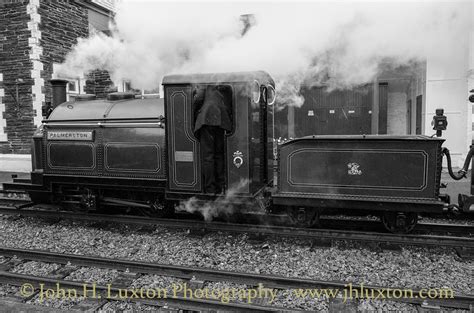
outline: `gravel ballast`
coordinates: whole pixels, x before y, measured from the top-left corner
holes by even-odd
[[[47,277],[49,273],[53,272],[61,267],[61,265],[53,263],[48,263],[32,261],[27,262],[16,265],[13,269],[9,270],[10,272],[15,273],[34,276]]]
[[[98,285],[105,285],[112,282],[119,274],[118,270],[96,268],[82,267],[77,270],[73,272],[64,279],[66,280],[77,281],[87,283],[94,283]]]
[[[9,219],[0,219],[0,241],[3,246],[15,248],[35,249],[74,254],[96,255],[104,257],[137,260],[148,262],[212,268],[224,270],[338,281],[345,281],[357,284],[387,286],[405,288],[452,288],[456,294],[474,294],[472,275],[474,262],[460,259],[452,249],[434,248],[406,247],[399,251],[383,251],[358,244],[339,242],[334,247],[326,248],[313,246],[311,241],[286,238],[274,238],[261,242],[255,242],[246,235],[234,235],[226,233],[210,233],[201,237],[191,236],[187,230],[176,230],[159,227],[143,230],[139,227],[124,225],[111,225],[105,228],[88,223],[64,221],[55,224],[31,218]],[[299,299],[280,293],[272,305],[293,308],[316,310],[327,310],[329,300],[325,299]],[[69,279],[93,282],[101,284],[113,281],[117,272],[112,271],[81,268],[70,275]],[[358,303],[359,308],[365,310],[381,309],[412,310],[409,305],[397,302],[365,300]],[[132,287],[165,287],[173,282],[164,276],[144,275],[132,283]]]

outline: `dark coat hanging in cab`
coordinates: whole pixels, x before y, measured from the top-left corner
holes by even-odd
[[[217,126],[227,131],[232,131],[232,117],[231,92],[229,87],[210,85],[198,89],[194,97],[194,110],[195,122],[194,131],[196,134],[203,125],[213,126]]]

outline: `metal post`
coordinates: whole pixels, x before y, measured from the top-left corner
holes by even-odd
[[[373,101],[372,106],[371,127],[371,134],[378,134],[379,132],[379,87],[378,78],[375,78],[373,84]]]
[[[474,167],[474,158],[472,158],[471,165],[471,195],[474,195],[474,169],[473,171]],[[470,147],[471,150],[474,145],[474,138],[472,141],[472,145]]]
[[[295,136],[295,110],[294,106],[290,106],[292,105],[288,106],[288,139],[290,138],[294,138]]]

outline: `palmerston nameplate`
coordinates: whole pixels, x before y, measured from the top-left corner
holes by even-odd
[[[47,133],[47,139],[50,140],[58,140],[79,141],[93,141],[93,131],[51,131]]]

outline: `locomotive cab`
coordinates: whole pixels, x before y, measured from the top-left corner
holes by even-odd
[[[203,159],[201,143],[194,131],[196,117],[193,97],[197,89],[215,86],[225,86],[227,91],[225,96],[230,98],[232,126],[232,130],[225,133],[224,146],[225,173],[223,191],[227,193],[231,192],[238,199],[253,197],[269,184],[272,171],[273,161],[271,150],[273,141],[273,121],[267,95],[274,91],[274,81],[266,72],[256,72],[221,73],[203,74],[177,75],[166,76],[163,80],[167,121],[166,126],[168,158],[166,198],[170,200],[180,200],[196,197],[203,199],[208,199],[213,196],[205,192],[202,172],[203,166]]]

